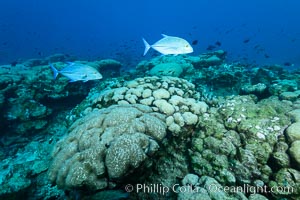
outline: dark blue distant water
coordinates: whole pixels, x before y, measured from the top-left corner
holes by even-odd
[[[50,1],[34,0],[11,0],[7,1],[1,0],[0,5],[0,64],[8,63],[14,60],[43,57],[56,53],[63,53],[75,55],[83,59],[108,58],[113,58],[123,61],[129,65],[133,65],[143,59],[142,55],[144,48],[141,38],[145,37],[151,44],[161,38],[161,33],[182,37],[190,41],[198,40],[198,44],[194,47],[195,55],[205,52],[209,45],[215,46],[215,42],[219,41],[222,45],[217,48],[226,50],[230,59],[264,64],[273,63],[282,64],[286,62],[295,63],[296,67],[300,67],[300,17],[299,13],[300,1],[296,0],[253,0],[249,1],[227,0],[179,0],[173,1],[167,0],[163,1],[153,0],[149,1],[97,0],[54,0]]]

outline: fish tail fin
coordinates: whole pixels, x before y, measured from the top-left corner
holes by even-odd
[[[59,73],[57,69],[52,65],[54,64],[49,63],[50,66],[54,74],[53,75],[54,79],[56,79],[56,77],[57,77]]]
[[[145,47],[145,48],[143,56],[145,56],[151,47],[151,45],[149,45],[149,43],[143,38],[142,37]]]

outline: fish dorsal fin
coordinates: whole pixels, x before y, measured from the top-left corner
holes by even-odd
[[[160,34],[164,37],[169,37],[169,36],[165,34]]]

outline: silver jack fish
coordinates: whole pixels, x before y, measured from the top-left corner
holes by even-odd
[[[77,63],[69,62],[67,66],[61,70],[57,70],[53,65],[54,64],[49,64],[54,74],[54,78],[55,80],[59,73],[65,76],[70,79],[70,83],[71,82],[81,81],[86,82],[90,80],[102,79],[103,78],[101,74],[94,68],[88,65]]]
[[[145,46],[144,55],[145,56],[150,48],[152,48],[164,55],[172,54],[174,55],[192,53],[193,51],[193,49],[191,45],[185,40],[181,38],[177,37],[169,36],[162,34],[163,38],[152,45],[148,45],[150,44],[143,38],[142,37]]]

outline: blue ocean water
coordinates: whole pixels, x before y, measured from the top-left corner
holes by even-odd
[[[300,199],[300,30],[299,1],[263,0],[242,1],[234,0],[167,0],[163,1],[79,0],[54,0],[50,1],[32,0],[10,0],[0,2],[0,199],[56,200],[125,199],[169,199],[173,200],[198,199],[267,200]],[[147,45],[158,41],[159,45]]]
[[[217,41],[221,43],[220,48],[228,52],[228,58],[250,63],[269,64],[279,64],[290,63],[297,67],[300,63],[299,53],[300,41],[300,29],[298,25],[300,18],[298,11],[300,4],[298,0],[280,1],[263,0],[243,1],[234,0],[226,1],[219,0],[159,1],[155,0],[149,1],[123,1],[117,0],[105,1],[91,0],[87,2],[82,0],[66,1],[55,0],[51,1],[27,0],[29,1],[9,0],[11,1],[0,1],[0,63],[4,64],[17,60],[43,57],[57,53],[69,54],[88,59],[112,57],[133,66],[142,59],[143,45],[141,38],[144,37],[152,43],[161,38],[161,33],[182,37],[191,41],[199,40],[194,52],[195,56],[205,52],[209,44],[214,46]]]

